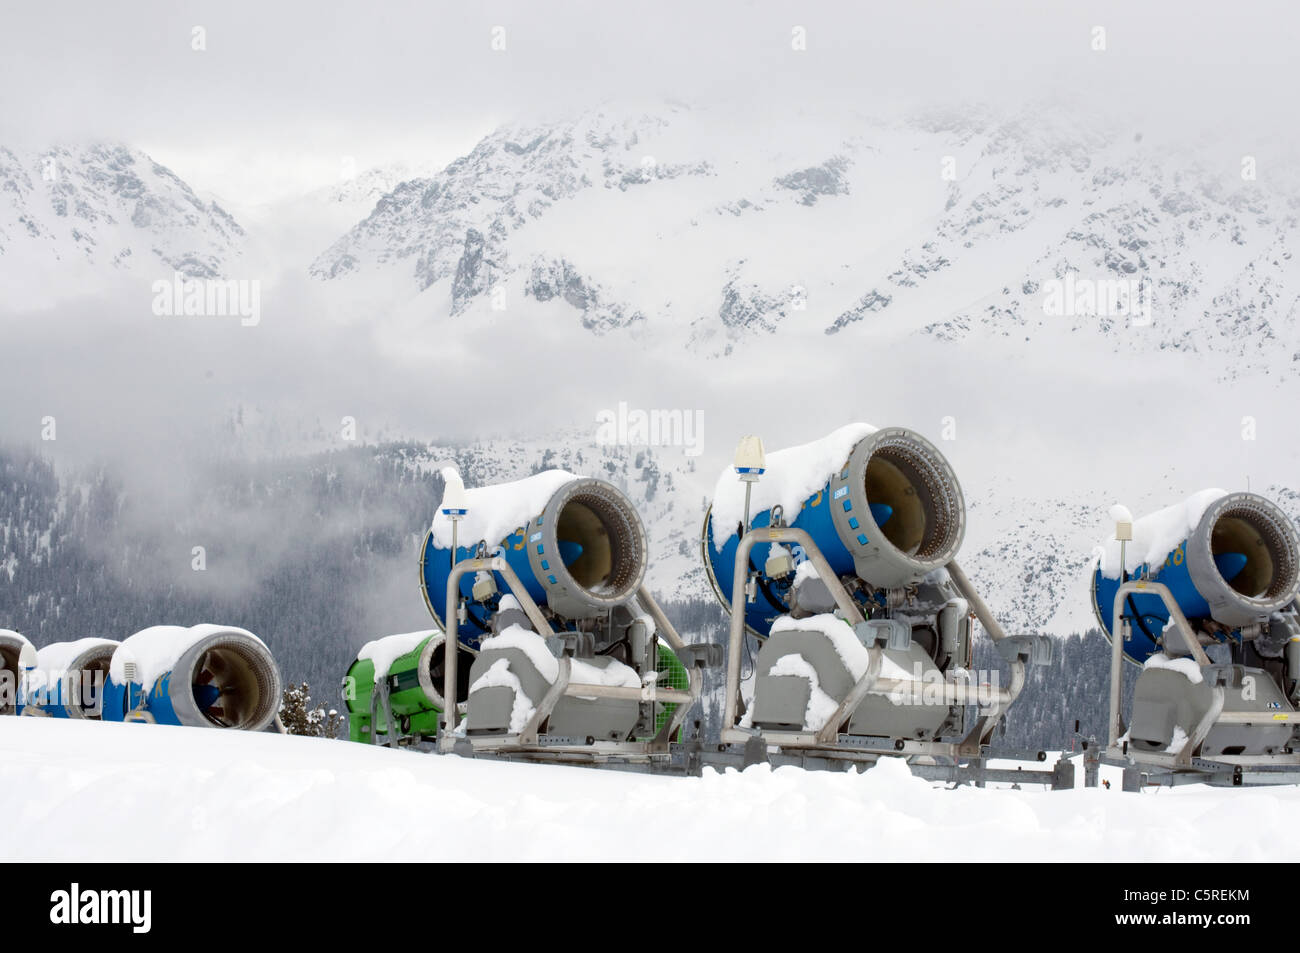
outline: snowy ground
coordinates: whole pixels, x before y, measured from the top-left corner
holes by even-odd
[[[1130,795],[1117,788],[1069,791],[945,789],[914,778],[894,759],[859,776],[762,767],[693,779],[643,776],[552,766],[502,764],[379,749],[333,741],[195,729],[0,717],[0,816],[6,820],[0,860],[350,860],[354,859],[459,860],[1052,860],[1300,860],[1300,835],[1290,820],[1300,803],[1300,789],[1218,790],[1197,787]],[[1252,821],[1222,836],[1234,816]]]

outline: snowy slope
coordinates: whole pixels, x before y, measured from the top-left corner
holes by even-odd
[[[760,767],[691,779],[635,775],[559,766],[495,763],[383,749],[326,740],[198,729],[5,718],[0,719],[0,810],[8,830],[0,852],[3,861],[267,860],[343,861],[435,858],[440,861],[561,860],[861,860],[986,862],[1007,860],[1282,861],[1300,858],[1300,835],[1284,820],[1300,803],[1300,789],[1250,790],[1191,787],[1154,794],[1126,794],[1118,790],[951,790],[914,778],[894,758],[861,775]],[[1229,839],[1206,837],[1206,819],[1230,813],[1257,819]],[[94,836],[67,836],[74,827]]]
[[[85,292],[105,285],[105,280],[133,273],[151,280],[170,277],[174,270],[193,278],[226,277],[241,257],[245,231],[220,204],[200,198],[187,183],[140,151],[115,142],[29,150],[0,146],[0,272],[10,307],[15,295],[25,291],[44,304],[73,290]],[[74,280],[88,281],[86,286],[73,289]]]

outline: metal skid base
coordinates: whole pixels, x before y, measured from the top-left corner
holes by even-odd
[[[1191,758],[1188,762],[1179,762],[1175,756],[1124,751],[1122,747],[1109,747],[1103,751],[1097,748],[1096,762],[1123,769],[1123,791],[1138,791],[1148,787],[1173,787],[1194,784],[1201,784],[1218,787],[1257,787],[1300,784],[1300,754],[1247,757],[1225,757],[1218,759]],[[1096,770],[1088,773],[1094,787]]]
[[[1224,687],[1218,680],[1212,680],[1213,705],[1194,727],[1178,752],[1155,752],[1135,750],[1122,739],[1126,733],[1121,713],[1121,691],[1124,643],[1129,625],[1124,613],[1125,599],[1134,594],[1159,597],[1169,614],[1168,649],[1176,646],[1175,637],[1202,671],[1212,671],[1211,662],[1190,623],[1167,586],[1147,579],[1124,580],[1116,592],[1112,612],[1112,650],[1107,744],[1103,749],[1093,738],[1085,742],[1086,786],[1097,787],[1100,763],[1123,769],[1123,791],[1138,791],[1146,787],[1171,787],[1193,784],[1229,787],[1289,785],[1300,783],[1300,755],[1287,746],[1280,753],[1251,755],[1222,755],[1209,759],[1193,755],[1213,729],[1221,725],[1233,725],[1248,729],[1253,725],[1300,722],[1300,712],[1224,711]]]
[[[756,764],[826,771],[865,771],[883,758],[900,758],[906,762],[912,774],[925,780],[981,787],[989,783],[1044,785],[1053,790],[1074,788],[1075,765],[1064,757],[1052,767],[1045,767],[1046,753],[986,750],[981,757],[960,761],[953,755],[957,745],[854,738],[855,744],[821,748],[801,747],[780,747],[756,735],[744,744],[705,744],[697,740],[671,744],[667,751],[649,751],[645,743],[598,742],[584,745],[579,739],[540,735],[537,746],[520,745],[517,736],[459,736],[443,750],[462,757],[514,762],[544,763],[683,777],[700,776],[705,768],[742,770]],[[1012,760],[1024,763],[1014,767],[989,767],[989,760]],[[413,747],[432,751],[438,746],[421,744]]]
[[[1046,752],[1000,751],[985,748],[979,757],[961,759],[957,754],[958,745],[938,742],[918,742],[842,735],[836,745],[820,747],[802,745],[786,747],[756,735],[744,744],[726,744],[704,747],[691,755],[699,767],[742,769],[754,764],[767,763],[774,767],[793,766],[808,770],[863,771],[885,758],[898,758],[904,761],[913,775],[926,780],[981,787],[988,783],[1029,784],[1044,785],[1054,790],[1074,787],[1074,764],[1063,758],[1053,767],[1037,767],[1046,763]],[[990,759],[1023,762],[1015,767],[989,767]]]

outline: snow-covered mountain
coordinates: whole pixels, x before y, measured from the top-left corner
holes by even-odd
[[[955,341],[1027,339],[1058,349],[1081,339],[1102,339],[1113,351],[1183,351],[1213,363],[1224,380],[1268,366],[1272,373],[1294,375],[1300,367],[1300,350],[1294,343],[1300,312],[1300,265],[1295,261],[1300,197],[1271,174],[1254,180],[1254,159],[1152,144],[1137,131],[1048,110],[1011,117],[964,109],[924,114],[893,123],[852,116],[819,123],[805,116],[777,124],[748,123],[714,110],[668,105],[640,115],[604,109],[550,124],[503,126],[437,175],[402,182],[314,261],[310,272],[324,282],[369,281],[433,320],[463,315],[485,321],[495,310],[527,308],[600,334],[622,330],[682,341],[701,354],[722,355],[749,338],[795,331],[855,337],[885,330]],[[1086,283],[1135,282],[1150,307],[1148,322],[1072,300],[1062,315],[1047,301],[1051,283],[1069,275]]]
[[[174,271],[195,279],[228,276],[239,261],[246,236],[243,228],[219,203],[200,197],[186,182],[139,150],[115,142],[28,150],[0,147],[0,269],[8,292],[22,285],[55,298],[69,278],[94,274],[132,273],[151,279],[169,277]],[[43,287],[32,276],[47,279]]]

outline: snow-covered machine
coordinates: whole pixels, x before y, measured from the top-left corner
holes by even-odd
[[[24,674],[18,697],[18,714],[25,716],[42,716],[97,720],[101,718],[104,692],[112,656],[120,643],[114,640],[92,637],[69,642],[49,644],[37,651],[33,669]]]
[[[255,731],[267,728],[277,717],[282,695],[281,675],[269,650],[259,638],[244,629],[206,624],[187,628],[179,626],[153,626],[128,637],[113,652],[103,696],[102,719],[108,721],[135,721],[184,726],[232,728]]]
[[[1190,781],[1229,784],[1295,783],[1300,780],[1300,746],[1296,740],[1300,694],[1300,537],[1292,520],[1271,501],[1254,493],[1209,489],[1135,521],[1123,506],[1112,510],[1117,529],[1099,548],[1092,572],[1092,597],[1098,620],[1113,643],[1107,760],[1126,767],[1125,786]],[[1143,667],[1135,683],[1127,731],[1120,714],[1123,658]]]
[[[21,659],[25,648],[31,650],[31,643],[19,633],[8,629],[0,629],[0,715],[12,714],[16,713],[18,692],[23,673]]]
[[[852,424],[814,442],[765,455],[756,437],[741,441],[734,466],[721,474],[702,530],[701,551],[715,593],[731,618],[722,742],[746,746],[752,757],[816,766],[869,762],[885,754],[906,756],[916,772],[962,779],[961,764],[980,763],[996,727],[1023,688],[1027,665],[1049,662],[1052,644],[1045,636],[1007,635],[955,561],[966,528],[962,490],[948,462],[933,445],[911,430]],[[998,672],[972,675],[972,618],[979,621],[1009,666],[1009,684],[999,685]],[[748,635],[758,638],[758,653],[747,666]],[[1037,779],[1012,771],[1016,780],[1054,781],[1049,772]]]
[[[436,738],[446,705],[443,699],[445,636],[439,629],[387,636],[364,645],[349,669],[343,683],[343,696],[347,712],[350,740],[360,742],[378,742],[381,738],[413,741]],[[468,693],[468,679],[475,654],[463,646],[458,648],[460,657],[457,669],[457,700],[463,703]],[[390,731],[389,724],[395,725],[395,731]]]
[[[399,729],[389,733],[390,744],[430,733],[392,707],[403,676],[424,694],[428,711],[444,707],[440,749],[551,760],[640,764],[668,760],[690,705],[700,696],[703,666],[716,657],[716,647],[685,645],[644,584],[648,559],[646,531],[631,501],[611,483],[552,469],[512,483],[466,490],[455,470],[447,469],[447,488],[426,538],[421,561],[421,579],[426,602],[441,631],[456,633],[459,651],[452,653],[411,645],[372,645],[368,654],[380,659],[372,678],[397,650],[406,650],[375,683],[379,700],[375,719]],[[420,685],[440,677],[440,694]],[[457,706],[442,702],[455,694]]]

